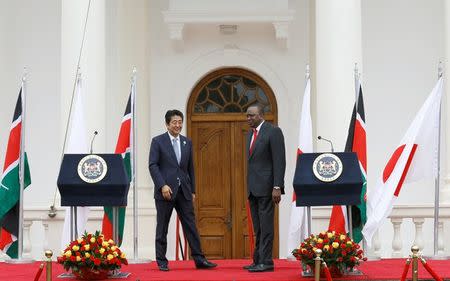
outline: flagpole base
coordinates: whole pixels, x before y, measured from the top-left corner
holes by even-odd
[[[5,263],[14,264],[27,264],[35,262],[36,261],[30,258],[21,258],[19,259],[7,259],[6,258]]]
[[[150,263],[153,261],[150,259],[128,259],[128,264],[141,264]]]

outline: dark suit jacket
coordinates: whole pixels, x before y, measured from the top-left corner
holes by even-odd
[[[180,187],[182,188],[184,196],[187,200],[192,200],[192,193],[195,193],[195,180],[191,140],[181,135],[179,135],[181,154],[180,164],[178,164],[169,134],[167,132],[153,138],[150,149],[149,162],[149,168],[151,176],[155,186],[154,191],[154,199],[159,200],[164,200],[160,189],[165,185],[167,185],[173,190],[172,199],[176,197]],[[180,180],[181,186],[178,185]]]
[[[252,194],[257,197],[264,196],[272,196],[273,186],[279,186],[283,195],[284,193],[284,179],[286,163],[285,156],[285,151],[284,138],[281,129],[265,121],[261,126],[251,156],[249,153],[250,142],[253,134],[252,130],[249,131],[247,139],[248,173],[247,171],[247,189],[248,195]]]

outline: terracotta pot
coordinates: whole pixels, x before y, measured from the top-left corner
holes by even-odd
[[[80,280],[103,280],[108,278],[109,270],[103,269],[99,270],[95,270],[90,268],[82,267],[84,268],[81,268],[77,271],[72,271],[76,278]]]

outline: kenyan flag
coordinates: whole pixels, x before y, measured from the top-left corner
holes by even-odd
[[[354,107],[348,133],[345,150],[347,152],[355,152],[357,155],[363,178],[363,185],[361,193],[361,204],[356,206],[352,206],[352,212],[353,240],[358,243],[363,239],[363,237],[361,232],[367,220],[366,210],[367,172],[367,158],[366,141],[365,118],[362,89],[360,84],[359,88],[358,99]],[[329,229],[345,233],[346,223],[344,214],[345,206],[333,206]]]
[[[124,116],[123,117],[115,152],[116,153],[121,154],[123,159],[125,168],[129,178],[130,183],[132,179],[131,162],[131,155],[130,155],[132,140],[132,121],[133,117],[132,106],[133,90],[130,94],[127,104]],[[102,226],[102,231],[106,239],[109,239],[113,237],[113,231],[112,224],[113,218],[112,211],[112,207],[104,207],[104,214]],[[126,207],[120,207],[119,210],[119,241],[114,241],[120,246],[122,242],[123,237],[125,217],[125,213]]]
[[[21,88],[15,109],[8,142],[3,170],[0,185],[0,249],[10,257],[13,258],[18,258],[18,240],[17,242],[19,227],[19,210],[20,182],[19,173],[20,167],[22,123],[22,90]],[[24,153],[24,186],[26,187],[31,183],[28,163],[26,155]]]

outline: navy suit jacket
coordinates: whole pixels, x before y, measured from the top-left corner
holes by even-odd
[[[169,134],[167,132],[153,138],[150,149],[149,162],[149,168],[151,176],[155,186],[154,191],[154,200],[164,200],[160,189],[165,185],[168,185],[172,190],[172,200],[175,198],[180,188],[182,188],[184,197],[188,200],[192,200],[192,194],[195,193],[195,180],[192,149],[192,144],[191,140],[181,135],[179,135],[181,154],[180,164],[178,164]]]

